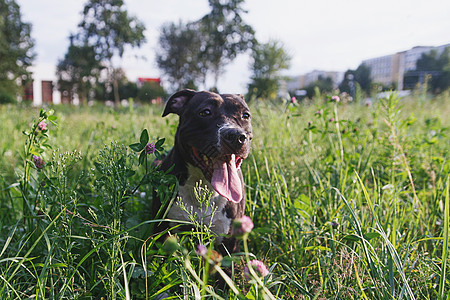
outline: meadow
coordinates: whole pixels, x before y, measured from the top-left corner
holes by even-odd
[[[371,103],[339,101],[318,92],[313,100],[296,103],[288,100],[278,103],[250,102],[254,132],[251,155],[242,164],[246,185],[247,204],[246,215],[253,221],[254,229],[240,237],[241,252],[222,257],[217,254],[209,226],[193,219],[194,231],[174,234],[164,241],[153,230],[159,220],[149,220],[153,188],[169,202],[178,186],[174,178],[157,170],[151,162],[171,147],[177,123],[177,116],[161,117],[163,107],[155,105],[114,110],[100,105],[89,107],[60,106],[35,108],[19,105],[0,105],[0,299],[162,299],[303,299],[449,299],[448,251],[449,207],[450,92],[434,96],[418,92],[401,99],[394,93]],[[262,261],[269,273],[247,267],[254,259]],[[157,153],[146,155],[142,149],[147,142],[157,143]],[[199,184],[198,199],[207,207],[209,195]],[[204,245],[206,250],[201,252],[198,245]]]

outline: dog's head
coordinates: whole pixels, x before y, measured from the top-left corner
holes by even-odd
[[[184,161],[201,169],[205,177],[217,192],[232,202],[238,202],[242,199],[243,191],[240,169],[242,161],[248,156],[250,149],[250,143],[252,139],[251,115],[242,95],[224,94],[218,94],[210,92],[198,92],[191,90],[182,90],[171,96],[167,102],[164,112],[163,117],[171,113],[179,115],[179,123],[175,140],[175,147],[178,147]]]

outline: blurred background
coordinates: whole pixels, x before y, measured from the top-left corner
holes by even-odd
[[[0,0],[1,11],[0,36],[0,74],[0,102],[29,101],[37,105],[44,103],[91,103],[98,100],[111,104],[127,103],[131,99],[140,102],[159,103],[169,94],[181,88],[216,90],[220,92],[246,94],[249,101],[256,99],[283,99],[311,97],[315,87],[325,91],[339,90],[352,96],[371,97],[375,93],[393,89],[408,91],[415,88],[429,78],[431,92],[437,93],[448,88],[450,63],[448,46],[450,42],[450,2],[442,0],[425,1],[347,1],[191,0],[145,1],[91,0],[87,1],[21,0]]]

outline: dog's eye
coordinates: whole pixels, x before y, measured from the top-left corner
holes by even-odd
[[[243,112],[242,119],[246,120],[250,119],[250,114],[246,112],[244,114]]]
[[[201,111],[200,111],[199,115],[202,117],[206,117],[211,115],[211,111],[209,109],[205,109]]]

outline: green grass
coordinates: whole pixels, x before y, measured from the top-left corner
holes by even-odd
[[[251,103],[254,136],[251,155],[243,164],[247,196],[247,214],[256,226],[241,242],[241,252],[224,258],[219,265],[213,256],[202,259],[194,252],[198,244],[205,244],[214,253],[208,224],[196,223],[197,231],[180,234],[164,243],[151,233],[158,220],[149,220],[153,187],[169,199],[176,186],[171,177],[156,172],[149,163],[139,165],[139,154],[127,147],[140,139],[142,130],[147,128],[151,142],[166,137],[165,150],[172,146],[177,120],[175,116],[161,118],[162,107],[150,106],[115,111],[102,107],[54,106],[56,119],[48,112],[21,106],[0,106],[0,299],[72,299],[153,299],[164,293],[174,298],[198,299],[209,296],[216,299],[432,299],[449,298],[448,251],[449,201],[450,94],[444,93],[431,99],[420,94],[401,99],[392,96],[375,102],[370,107],[360,103],[333,103],[325,97],[300,105]],[[263,279],[253,275],[249,281],[243,275],[244,266],[251,258],[263,261],[271,273]],[[32,154],[41,156],[47,164],[38,171],[32,162]],[[49,123],[47,133],[32,129],[41,119]],[[218,276],[224,277],[229,287],[223,290],[213,283]],[[199,197],[207,207],[208,193],[199,188]],[[222,267],[231,271],[223,274]]]

